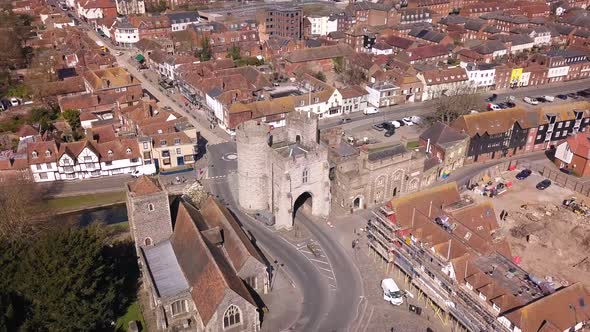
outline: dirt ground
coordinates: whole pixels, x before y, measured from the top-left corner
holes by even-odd
[[[590,199],[553,184],[544,191],[538,190],[534,186],[544,178],[536,172],[523,181],[515,180],[516,171],[502,173],[503,178],[513,183],[513,187],[509,188],[507,192],[494,198],[489,198],[470,192],[470,196],[478,200],[492,200],[499,221],[502,210],[507,211],[508,215],[505,221],[500,221],[500,230],[498,235],[506,237],[510,243],[513,256],[520,256],[522,260],[521,265],[524,269],[541,278],[552,279],[557,286],[580,282],[590,285],[590,218],[580,216],[562,206],[563,200],[572,197],[576,197],[578,202],[590,203]]]

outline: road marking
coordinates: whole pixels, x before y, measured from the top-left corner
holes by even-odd
[[[335,281],[336,280],[332,277],[328,276],[326,276],[325,275],[323,276],[327,278]]]
[[[311,255],[315,257],[325,257],[325,256],[321,254],[317,254],[317,255],[307,250],[300,249],[299,250],[301,253],[305,253]]]
[[[329,269],[321,268],[323,267],[316,266],[318,269],[332,273],[333,271]]]
[[[310,257],[310,260],[316,262],[328,265],[330,264],[327,262],[315,259],[311,259]]]

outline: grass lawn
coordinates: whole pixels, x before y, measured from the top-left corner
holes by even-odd
[[[116,323],[116,331],[127,331],[128,326],[128,322],[135,320],[140,322],[140,331],[145,331],[145,325],[141,311],[138,302],[136,301],[129,306],[126,314],[119,318]]]
[[[113,193],[104,193],[92,194],[68,197],[60,197],[47,200],[41,203],[43,210],[49,210],[53,212],[64,212],[87,208],[90,208],[105,205],[125,202],[125,192],[115,192]]]
[[[419,141],[410,141],[412,142],[408,142],[406,147],[409,149],[413,149],[419,147]]]

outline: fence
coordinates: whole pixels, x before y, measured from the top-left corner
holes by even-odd
[[[468,185],[481,182],[484,177],[494,178],[500,176],[502,172],[509,170],[511,167],[526,168],[534,172],[537,172],[557,185],[571,190],[587,197],[590,197],[590,183],[586,183],[581,181],[573,175],[566,174],[549,166],[531,162],[526,160],[520,160],[516,160],[506,161],[488,168],[473,177],[468,181]]]

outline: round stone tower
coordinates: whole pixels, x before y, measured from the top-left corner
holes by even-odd
[[[238,158],[238,200],[241,207],[247,210],[267,210],[269,199],[269,173],[268,168],[270,153],[270,149],[268,145],[268,126],[259,124],[254,121],[248,121],[239,125],[236,131],[237,150]]]

